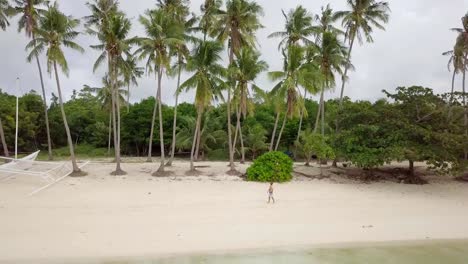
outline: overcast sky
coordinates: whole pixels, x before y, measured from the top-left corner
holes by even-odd
[[[399,86],[421,85],[432,88],[438,93],[450,91],[451,74],[447,70],[447,58],[440,53],[452,49],[456,34],[448,30],[454,27],[461,27],[461,18],[468,10],[468,0],[388,0],[392,11],[390,21],[386,27],[386,31],[375,31],[374,42],[355,47],[352,54],[352,61],[356,71],[349,73],[350,79],[344,94],[354,99],[374,100],[383,97],[381,89],[393,90]],[[24,48],[28,40],[23,33],[17,33],[17,19],[12,19],[10,28],[5,32],[0,31],[0,88],[10,93],[15,93],[15,77],[21,77],[21,90],[24,92],[32,89],[40,91],[40,84],[36,65],[27,63]],[[284,29],[284,20],[280,9],[287,11],[301,4],[313,13],[318,13],[321,7],[329,2],[334,10],[342,10],[346,8],[346,0],[315,1],[305,0],[256,0],[264,9],[264,17],[260,18],[265,27],[259,31],[257,35],[263,59],[269,64],[271,70],[281,70],[281,57],[277,48],[279,40],[266,38],[270,33]],[[105,68],[93,74],[92,65],[98,56],[97,52],[90,49],[89,45],[98,43],[93,37],[82,35],[76,41],[86,49],[86,54],[80,54],[73,51],[66,52],[70,70],[69,77],[61,75],[62,89],[68,99],[73,89],[80,90],[85,83],[94,86],[100,85]],[[143,31],[136,18],[146,10],[155,6],[155,0],[121,0],[121,9],[128,14],[133,23],[132,35],[142,35]],[[132,87],[130,101],[134,102],[155,94],[156,82],[154,76],[144,76],[139,82],[138,87]],[[59,0],[60,10],[77,18],[82,18],[90,13],[85,4],[88,0]],[[174,101],[175,80],[165,78],[163,84],[163,99],[165,103],[173,105]],[[48,95],[56,91],[55,81],[46,73],[46,88]],[[264,73],[256,82],[262,88],[269,89],[273,86]],[[192,11],[198,13],[202,0],[195,0],[190,2]],[[184,94],[181,100],[191,102],[194,94]],[[339,88],[327,94],[327,98],[339,96]],[[45,58],[41,57],[42,64],[45,69]],[[456,88],[461,89],[461,81],[459,81]]]

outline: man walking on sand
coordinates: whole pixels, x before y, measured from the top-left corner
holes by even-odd
[[[274,204],[275,202],[275,200],[273,196],[273,181],[272,183],[271,181],[270,186],[268,189],[268,202],[269,204],[271,199]]]

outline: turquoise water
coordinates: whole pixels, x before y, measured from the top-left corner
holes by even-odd
[[[444,242],[427,244],[413,245],[406,244],[383,246],[368,246],[345,248],[340,248],[314,249],[302,251],[252,253],[244,254],[214,255],[183,256],[152,260],[133,260],[118,262],[104,262],[107,264],[213,264],[407,264],[468,264],[468,241],[461,242]]]

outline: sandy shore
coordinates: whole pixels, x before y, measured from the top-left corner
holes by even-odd
[[[150,173],[159,164],[131,163],[122,165],[129,175],[116,177],[108,176],[114,165],[106,163],[92,163],[85,168],[89,175],[83,178],[67,178],[54,186],[31,197],[26,195],[42,183],[31,177],[20,177],[0,183],[0,262],[44,259],[107,258],[138,256],[153,256],[197,252],[205,252],[260,248],[274,248],[335,243],[408,240],[447,239],[468,239],[468,184],[457,183],[448,179],[432,181],[430,185],[418,186],[384,182],[368,184],[350,181],[315,180],[300,178],[290,183],[277,185],[275,191],[277,204],[266,204],[267,184],[243,182],[240,178],[224,175],[227,168],[226,163],[207,162],[199,164],[205,176],[188,177],[184,174],[189,164],[177,162],[172,170],[175,176],[164,178],[151,177]]]

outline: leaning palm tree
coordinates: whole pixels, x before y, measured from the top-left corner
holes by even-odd
[[[210,41],[203,41],[198,44],[188,61],[186,69],[190,72],[194,72],[195,73],[182,84],[177,92],[186,91],[191,89],[195,89],[195,106],[197,110],[197,118],[195,130],[193,137],[191,152],[190,169],[191,172],[195,172],[194,159],[194,155],[198,134],[202,135],[200,129],[202,116],[205,110],[211,103],[215,99],[220,96],[220,89],[223,84],[222,78],[225,74],[225,70],[221,65],[221,53],[223,49],[222,45],[218,42]]]
[[[249,87],[250,85],[253,90],[260,89],[254,82],[258,75],[268,69],[268,66],[266,62],[260,59],[260,53],[249,47],[243,47],[230,69],[232,77],[237,83],[237,85],[234,91],[234,96],[233,100],[236,105],[236,114],[237,118],[236,127],[236,132],[239,131],[241,146],[241,163],[245,163],[245,155],[243,135],[242,133],[241,116],[245,118],[249,110],[252,110],[253,105],[250,94]],[[234,138],[234,145],[236,141],[236,135]]]
[[[162,77],[166,70],[170,69],[170,47],[183,43],[182,35],[183,27],[179,21],[173,19],[162,9],[148,10],[139,19],[145,30],[147,37],[139,38],[139,47],[136,52],[141,60],[147,57],[147,68],[149,72],[155,71],[157,78],[156,103],[153,113],[149,144],[148,161],[151,161],[152,143],[157,106],[159,106],[159,127],[161,154],[161,162],[156,174],[164,173],[165,154],[163,132],[162,105],[161,95],[162,91]]]
[[[20,14],[20,18],[18,24],[18,31],[24,30],[28,38],[35,39],[35,30],[38,25],[38,21],[45,11],[44,7],[50,2],[46,0],[15,0],[16,6],[11,9],[13,15]],[[43,77],[41,64],[40,63],[38,54],[36,54],[32,57],[35,59],[38,69],[43,98],[46,128],[47,139],[48,145],[48,156],[50,161],[53,158],[52,153],[52,145],[50,133],[48,114],[48,110],[47,101]],[[30,62],[32,60],[27,60]]]
[[[317,30],[313,25],[313,16],[301,5],[289,11],[287,15],[282,11],[283,15],[286,19],[285,30],[272,33],[268,36],[269,38],[278,37],[282,38],[278,46],[279,49],[286,48],[291,45],[298,45],[296,44],[308,45],[313,42],[309,38],[315,34]]]
[[[220,11],[215,22],[214,30],[218,33],[218,40],[223,42],[228,40],[229,53],[229,65],[234,64],[234,56],[239,54],[240,49],[245,46],[251,47],[255,47],[255,32],[259,29],[263,27],[259,20],[259,16],[262,15],[263,11],[260,5],[253,1],[243,0],[228,0],[226,3],[226,11]],[[229,85],[227,88],[227,126],[228,134],[229,156],[230,173],[237,173],[237,172],[234,166],[234,150],[231,125],[231,94],[235,84],[234,80],[229,80]]]
[[[0,0],[0,27],[2,30],[6,30],[6,27],[10,25],[9,24],[8,18],[9,14],[8,14],[11,9],[10,5],[8,0]]]
[[[135,42],[135,38],[127,38],[131,28],[131,22],[122,12],[118,10],[118,3],[114,0],[95,0],[95,3],[86,3],[93,13],[86,17],[86,25],[88,34],[96,36],[102,44],[90,46],[94,49],[102,51],[94,65],[93,70],[94,72],[107,58],[108,72],[111,81],[112,93],[112,119],[113,127],[116,170],[111,173],[113,175],[123,175],[127,173],[121,169],[120,146],[120,104],[117,93],[118,87],[118,75],[122,73],[128,66],[126,61],[124,55],[129,54],[132,46]]]
[[[36,38],[31,41],[27,46],[28,49],[32,49],[28,57],[28,61],[46,49],[47,59],[47,63],[49,74],[53,70],[55,76],[61,112],[64,124],[71,156],[73,171],[72,175],[82,175],[81,169],[77,166],[73,143],[65,111],[63,105],[63,100],[58,71],[59,66],[68,77],[69,70],[68,64],[63,51],[63,46],[80,52],[84,52],[83,48],[73,41],[80,33],[74,30],[79,24],[79,20],[73,18],[62,13],[58,8],[58,4],[56,3],[53,5],[48,7],[48,9],[40,20],[39,25],[35,30]]]
[[[349,48],[347,54],[347,63],[350,64],[350,59],[352,51],[356,38],[362,45],[364,39],[369,43],[373,42],[372,34],[374,29],[374,27],[385,31],[384,24],[389,21],[389,14],[390,10],[388,2],[372,0],[346,0],[350,10],[344,11],[340,11],[336,13],[336,17],[342,18],[342,23],[346,30],[345,37],[345,42],[349,42]],[[347,78],[348,67],[345,67],[342,77],[342,85],[340,95],[340,105],[342,105],[343,98],[346,78]]]

